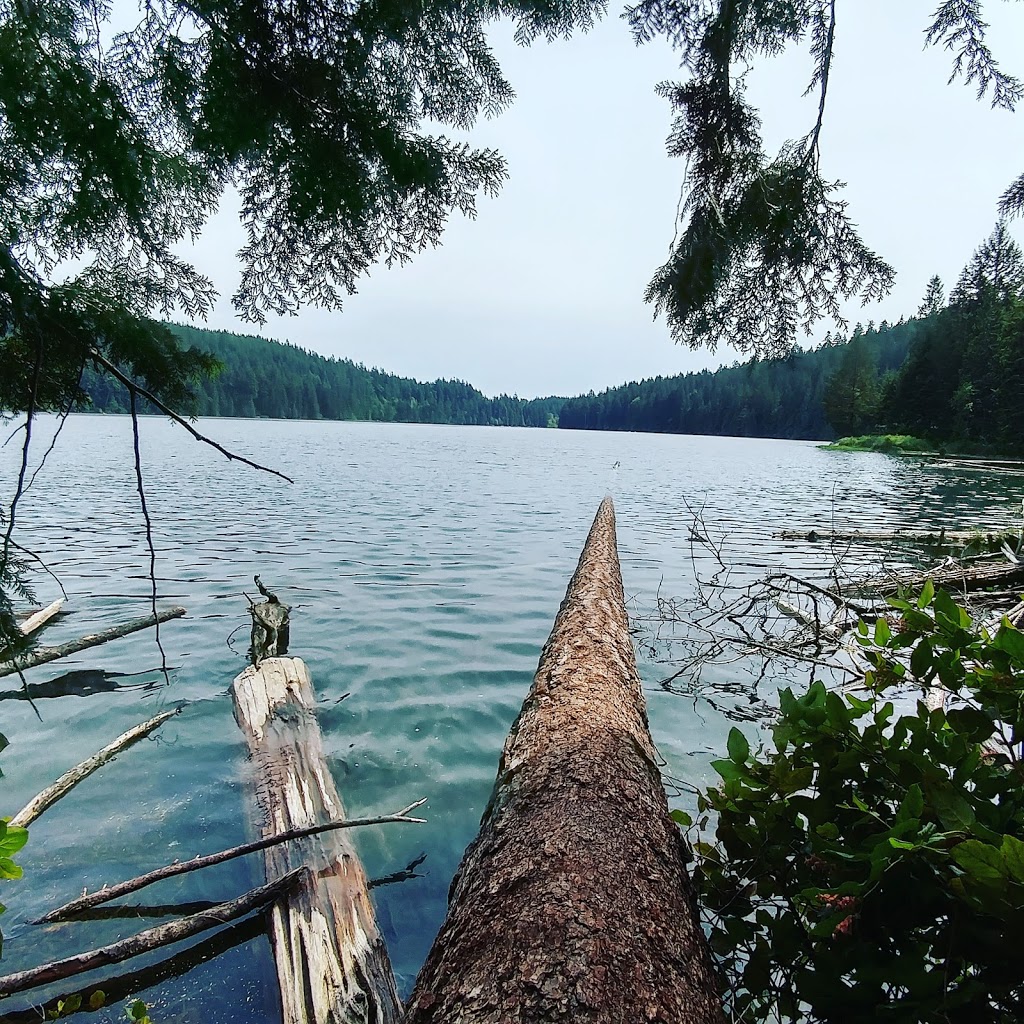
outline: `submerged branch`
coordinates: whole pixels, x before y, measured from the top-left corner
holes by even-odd
[[[196,857],[188,861],[172,863],[137,877],[82,896],[47,914],[35,922],[41,924],[62,921],[86,909],[139,890],[158,881],[184,873],[211,866],[254,852],[260,851],[287,842],[336,830],[391,823],[424,823],[425,819],[408,816],[410,812],[427,801],[423,798],[392,814],[363,818],[339,820],[304,828],[294,829],[215,853]],[[414,868],[418,862],[413,862],[407,870]]]

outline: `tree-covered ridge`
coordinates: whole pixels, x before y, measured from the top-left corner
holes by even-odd
[[[563,399],[554,397],[528,400],[506,395],[490,398],[463,381],[440,379],[427,384],[363,366],[348,359],[328,358],[288,344],[257,337],[172,324],[172,330],[184,348],[208,351],[224,365],[218,374],[202,378],[194,387],[196,398],[192,413],[213,416],[385,421],[546,427],[555,425]],[[91,409],[103,412],[128,412],[128,390],[110,377],[86,370],[82,386],[91,399]]]
[[[853,349],[867,361],[874,376],[893,372],[901,366],[921,325],[917,320],[892,324],[856,326],[851,341],[829,338],[815,350],[795,349],[788,358],[750,361],[717,370],[644,380],[565,401],[559,417],[559,425],[566,428],[813,439],[831,439],[836,433],[825,412],[830,382]]]
[[[972,447],[993,446],[1001,450],[1021,450],[1024,427],[1024,256],[1001,221],[964,269],[946,304],[941,280],[933,278],[922,303],[905,362],[898,369],[878,363],[865,339],[855,337],[845,349],[825,392],[825,412],[837,432],[843,435],[890,433],[912,434],[938,444],[951,442]]]

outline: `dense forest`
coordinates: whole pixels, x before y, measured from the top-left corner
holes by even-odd
[[[464,381],[445,380],[423,383],[263,338],[182,326],[172,328],[186,346],[209,351],[224,364],[220,373],[198,382],[193,412],[199,415],[503,425],[815,439],[858,434],[897,432],[914,434],[938,443],[954,442],[1019,448],[1024,431],[1024,256],[1001,222],[969,261],[946,303],[941,280],[933,278],[914,320],[855,326],[849,338],[829,336],[814,349],[795,348],[785,359],[754,359],[717,370],[644,380],[569,399],[553,397],[527,400],[505,395],[490,399]],[[96,411],[127,412],[128,393],[111,377],[87,371],[82,383]]]
[[[423,383],[359,365],[348,359],[327,358],[289,344],[252,336],[174,325],[172,329],[186,347],[207,350],[223,364],[221,372],[198,382],[192,414],[213,416],[422,422],[478,425],[555,426],[563,398],[525,400],[505,394],[491,399],[463,381],[445,380]],[[128,392],[109,376],[87,371],[82,384],[96,412],[128,412]]]
[[[185,344],[212,352],[224,365],[220,374],[199,381],[192,410],[198,415],[316,419],[337,419],[528,426],[807,438],[834,437],[822,404],[829,382],[843,362],[847,342],[829,338],[817,350],[797,351],[784,360],[756,360],[716,370],[654,379],[568,400],[555,397],[527,400],[505,395],[490,399],[465,382],[444,380],[422,383],[340,359],[327,358],[292,345],[255,337],[177,325],[172,328]],[[851,344],[868,353],[871,366],[890,373],[902,363],[920,325],[915,322],[855,328]],[[87,371],[82,384],[96,412],[127,412],[130,404],[126,390],[110,377]]]
[[[717,370],[634,382],[601,392],[571,399],[562,406],[558,425],[571,428],[815,439],[828,439],[845,430],[832,424],[825,410],[830,381],[835,377],[852,347],[868,361],[873,373],[892,374],[901,366],[922,325],[917,320],[890,325],[856,325],[850,341],[830,337],[814,350],[795,349],[787,359],[750,361]]]

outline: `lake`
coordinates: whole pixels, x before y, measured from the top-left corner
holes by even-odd
[[[254,573],[293,607],[291,653],[307,661],[318,694],[325,747],[350,816],[390,812],[425,796],[428,825],[376,827],[351,833],[371,878],[397,870],[424,851],[423,877],[374,890],[378,912],[403,994],[407,992],[444,915],[448,885],[486,805],[504,738],[524,696],[598,504],[609,491],[615,498],[624,584],[631,615],[649,617],[661,595],[693,596],[689,506],[703,506],[708,528],[723,536],[740,583],[776,566],[821,576],[826,552],[821,545],[772,538],[781,529],[1001,526],[1019,522],[1024,480],[967,468],[946,468],[874,454],[825,452],[812,443],[754,439],[368,423],[204,420],[201,428],[229,448],[294,476],[293,486],[225,459],[164,419],[141,420],[143,466],[157,556],[160,603],[186,605],[189,616],[161,627],[171,680],[165,685],[152,630],[27,673],[28,682],[91,692],[36,699],[39,719],[8,676],[0,707],[0,729],[12,743],[1,756],[0,813],[11,814],[65,770],[159,710],[185,703],[181,716],[98,772],[39,819],[21,856],[25,879],[2,884],[5,973],[102,944],[149,926],[152,921],[104,920],[41,928],[27,922],[81,892],[254,837],[244,741],[233,720],[228,687],[245,665],[249,621],[243,591],[255,597]],[[149,610],[148,554],[136,490],[129,418],[75,415],[19,508],[17,538],[42,556],[67,589],[69,615],[46,632],[46,643],[57,643]],[[141,992],[158,1024],[276,1021],[278,996],[268,942],[257,936],[189,972]],[[719,669],[684,698],[662,691],[656,644],[638,644],[653,734],[670,776],[701,786],[750,694]],[[231,898],[262,882],[262,860],[257,855],[142,891],[136,901],[163,904]],[[18,470],[20,435],[0,451],[0,482],[7,501]],[[46,604],[60,593],[49,576],[34,573],[39,600]],[[57,421],[41,419],[33,461],[41,458]],[[123,1004],[93,1014],[89,1020],[124,1020]],[[21,996],[4,1005],[5,1014],[31,1005]]]

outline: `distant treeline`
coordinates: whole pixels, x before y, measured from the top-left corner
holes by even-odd
[[[504,395],[490,399],[464,381],[446,380],[423,383],[359,365],[348,359],[327,358],[292,345],[234,333],[175,325],[171,328],[186,348],[197,347],[214,354],[223,364],[222,372],[195,385],[196,403],[189,411],[202,416],[391,421],[478,425],[555,426],[563,398],[525,399]],[[125,388],[107,376],[88,371],[82,383],[96,412],[128,412],[130,403]]]
[[[836,430],[827,417],[825,400],[830,381],[842,365],[849,343],[844,340],[828,338],[820,347],[811,350],[795,349],[786,359],[750,361],[717,370],[645,380],[567,400],[560,411],[559,425],[566,428],[813,439],[831,439]],[[859,351],[863,351],[876,375],[894,372],[903,362],[921,327],[917,320],[890,325],[883,321],[881,325],[856,326],[852,335]]]
[[[423,383],[262,338],[181,326],[171,328],[187,347],[205,348],[225,364],[221,373],[196,384],[195,414],[218,416],[365,420],[524,426],[815,439],[872,433],[907,432],[940,443],[954,441],[1021,449],[1024,435],[1024,257],[1001,223],[965,268],[947,304],[941,282],[933,277],[915,320],[855,326],[849,339],[829,337],[815,349],[796,348],[786,359],[750,361],[717,370],[650,379],[568,399],[555,397],[527,400],[505,395],[490,399],[465,382],[446,380]],[[82,383],[96,411],[127,412],[128,393],[117,382],[89,370]]]

